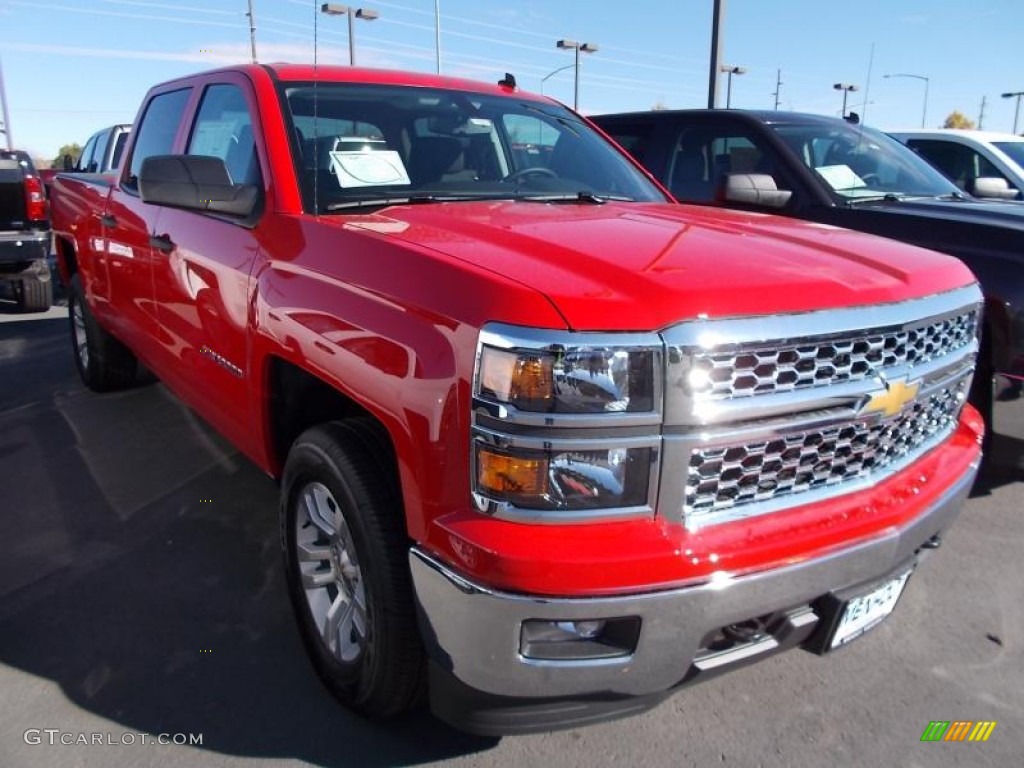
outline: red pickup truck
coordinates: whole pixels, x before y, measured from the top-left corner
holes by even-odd
[[[970,489],[980,458],[981,419],[965,401],[976,355],[981,295],[970,271],[954,258],[867,235],[760,214],[677,206],[639,166],[581,117],[549,99],[519,91],[509,77],[496,85],[412,73],[283,65],[224,68],[156,86],[144,99],[119,176],[58,176],[53,209],[60,273],[69,286],[74,357],[85,384],[99,391],[131,384],[138,360],[281,484],[281,543],[296,619],[315,668],[335,695],[360,713],[384,717],[413,707],[427,691],[434,714],[466,730],[494,734],[567,727],[642,711],[682,687],[791,647],[827,652],[859,637],[891,612],[923,552],[936,547]]]

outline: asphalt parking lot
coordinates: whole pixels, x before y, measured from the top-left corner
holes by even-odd
[[[0,304],[0,454],[4,477],[0,521],[0,766],[351,766],[824,766],[1011,766],[1024,754],[1024,489],[1020,442],[996,439],[996,470],[968,504],[940,550],[920,565],[892,618],[831,658],[794,651],[682,692],[646,715],[579,730],[498,740],[472,737],[452,731],[420,713],[389,724],[368,723],[337,706],[316,680],[294,629],[278,560],[275,486],[157,383],[102,397],[86,392],[75,375],[68,345],[66,309],[23,318]],[[922,732],[931,720],[997,721],[987,743],[921,743]],[[201,735],[202,745],[142,744],[161,734]]]

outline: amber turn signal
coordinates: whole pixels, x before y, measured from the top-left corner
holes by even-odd
[[[553,358],[548,355],[526,354],[484,347],[481,355],[480,366],[480,388],[483,393],[503,402],[530,410],[547,411],[554,396]]]
[[[477,475],[477,489],[496,499],[512,500],[523,497],[535,498],[545,495],[548,490],[548,458],[541,456],[533,457],[513,456],[495,452],[486,447],[478,445],[476,461]]]

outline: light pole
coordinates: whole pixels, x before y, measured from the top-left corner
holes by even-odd
[[[746,73],[746,68],[739,66],[725,64],[721,64],[719,68],[721,72],[728,74],[727,85],[727,102],[726,107],[728,110],[731,106],[731,84],[733,75],[741,75]]]
[[[925,82],[924,93],[924,100],[922,113],[921,128],[924,129],[927,121],[927,110],[929,87],[930,81],[928,77],[914,74],[898,73],[886,74],[882,76],[885,78],[911,78],[921,80]]]
[[[542,96],[544,93],[544,84],[549,78],[558,73],[575,67],[575,64],[571,64],[556,69],[546,75],[541,79],[540,84],[540,92]]]
[[[13,150],[14,147],[11,132],[9,115],[3,76],[2,65],[0,65],[0,118],[2,118],[2,130],[8,150]]]
[[[857,91],[858,87],[852,84],[839,83],[835,83],[833,87],[837,90],[841,90],[843,92],[842,113],[841,115],[844,119],[846,116],[847,98],[849,93]]]
[[[577,112],[579,108],[579,78],[580,52],[593,53],[598,51],[598,45],[589,43],[581,43],[571,40],[563,39],[557,41],[556,47],[563,50],[568,49],[574,50],[575,57],[573,66],[575,71],[574,80],[574,102],[573,107]]]
[[[1004,98],[1016,98],[1015,117],[1014,115],[1013,133],[1017,134],[1021,97],[1024,96],[1024,91],[1020,92],[1011,92],[1000,94]]]
[[[379,17],[379,13],[375,10],[363,8],[355,8],[341,4],[331,3],[323,3],[321,6],[321,12],[330,15],[348,15],[348,36],[350,60],[350,65],[355,66],[355,55],[353,21],[354,18],[359,18],[364,20],[371,21]]]

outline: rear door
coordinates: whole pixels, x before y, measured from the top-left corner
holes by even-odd
[[[173,153],[184,130],[184,118],[192,92],[192,87],[180,87],[155,94],[146,106],[131,153],[118,185],[112,190],[110,202],[101,222],[105,246],[103,256],[108,264],[110,317],[108,322],[116,334],[149,363],[152,339],[161,336],[153,301],[153,270],[154,252],[150,240],[156,232],[161,208],[144,203],[139,196],[137,176],[146,157]]]

